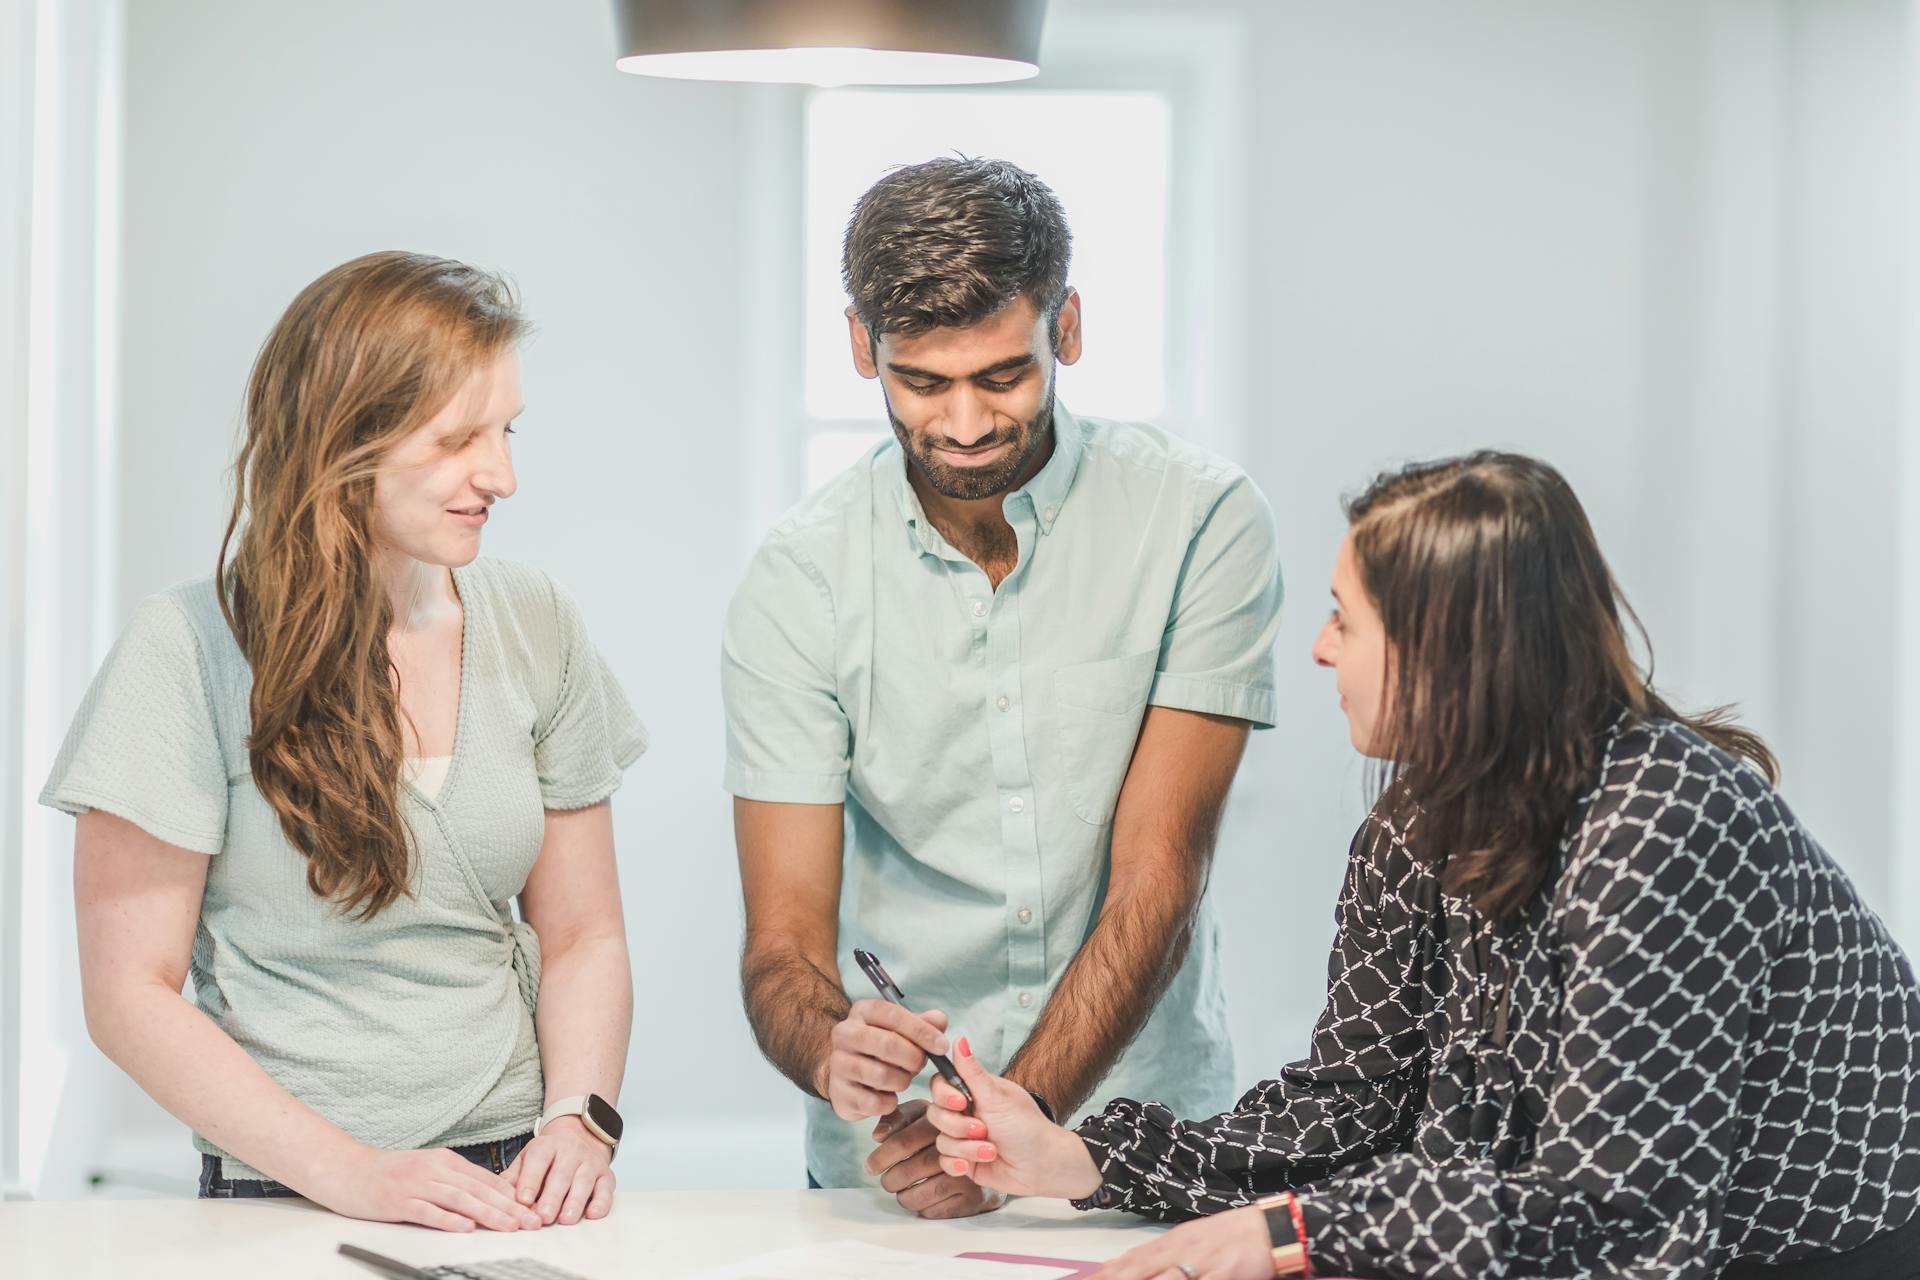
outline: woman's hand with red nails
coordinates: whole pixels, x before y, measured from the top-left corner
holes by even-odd
[[[973,1098],[970,1111],[966,1098],[936,1074],[932,1081],[932,1103],[925,1115],[940,1133],[936,1143],[943,1171],[971,1179],[981,1186],[1013,1194],[1048,1196],[1073,1199],[1091,1195],[1101,1184],[1100,1172],[1080,1137],[1047,1120],[1025,1088],[987,1071],[971,1053],[969,1042],[961,1037],[952,1060]]]

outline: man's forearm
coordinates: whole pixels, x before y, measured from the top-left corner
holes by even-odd
[[[1154,706],[1147,712],[1115,813],[1109,889],[1097,924],[1070,964],[1027,1041],[1009,1064],[1007,1075],[1046,1097],[1063,1120],[1074,1113],[1140,1030],[1186,956],[1197,910],[1204,891],[1228,793],[1248,736],[1246,721]]]
[[[833,1027],[846,1018],[851,1004],[837,978],[790,948],[773,945],[757,946],[750,935],[742,956],[741,976],[743,999],[755,1038],[765,1056],[779,1071],[811,1096],[824,1096],[820,1070],[827,1059]]]
[[[1097,925],[1067,969],[1031,1035],[1012,1060],[1004,1074],[1047,1099],[1063,1122],[1078,1108],[1140,1030],[1186,956],[1201,885],[1147,883],[1118,899],[1109,896]]]
[[[617,1104],[630,1038],[633,1002],[631,968],[624,936],[580,941],[543,957],[541,987],[536,1021],[547,1105],[560,1099],[591,1092]]]

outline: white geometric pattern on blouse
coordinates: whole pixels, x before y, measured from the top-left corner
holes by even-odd
[[[1337,914],[1327,999],[1308,1058],[1248,1092],[1228,1114],[1181,1122],[1160,1106],[1119,1099],[1080,1127],[1116,1205],[1165,1220],[1214,1212],[1298,1186],[1317,1270],[1420,1278],[1649,1276],[1705,1280],[1741,1256],[1781,1262],[1853,1249],[1920,1212],[1920,994],[1909,961],[1759,771],[1669,721],[1617,730],[1541,891],[1516,923],[1499,929],[1443,893],[1380,807],[1357,834]],[[1511,1004],[1504,1048],[1493,1031],[1503,989]]]

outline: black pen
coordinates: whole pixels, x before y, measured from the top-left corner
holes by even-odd
[[[853,953],[855,959],[883,999],[912,1013],[903,994],[887,973],[876,956],[865,950],[855,949]],[[971,1104],[974,1098],[947,1056],[930,1054],[929,1060],[943,1078]]]
[[[343,1243],[338,1246],[339,1254],[366,1267],[391,1280],[432,1280],[432,1273],[392,1258],[349,1244]]]

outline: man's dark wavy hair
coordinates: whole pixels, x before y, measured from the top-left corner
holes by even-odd
[[[892,170],[858,200],[844,234],[842,277],[856,313],[876,342],[882,336],[970,326],[995,316],[1018,297],[1030,298],[1056,340],[1059,313],[1066,297],[1072,238],[1063,209],[1053,191],[1032,174],[1002,159],[941,158]]]

